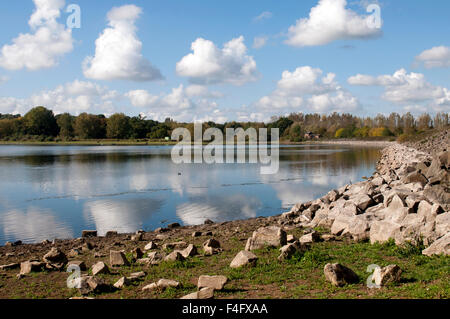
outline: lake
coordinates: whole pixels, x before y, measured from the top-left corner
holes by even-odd
[[[373,173],[379,154],[379,148],[320,144],[312,145],[280,146],[280,167],[277,175],[260,175],[260,164],[174,164],[171,159],[172,146],[0,146],[0,246],[7,241],[40,242],[46,239],[79,237],[84,229],[97,229],[101,236],[112,229],[122,233],[130,233],[140,229],[151,230],[175,222],[185,225],[202,224],[206,218],[217,222],[255,217],[276,215],[289,210],[296,202],[307,201],[320,197],[332,189],[362,180],[362,176],[369,176]]]

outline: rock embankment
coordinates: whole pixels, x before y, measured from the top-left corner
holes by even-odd
[[[414,148],[399,144],[394,144],[382,150],[382,155],[377,167],[377,171],[367,180],[356,184],[343,186],[314,201],[296,204],[289,212],[282,215],[278,223],[285,226],[299,226],[307,228],[321,227],[330,231],[331,235],[338,236],[348,236],[357,241],[368,240],[373,243],[394,240],[398,245],[408,242],[415,244],[423,243],[427,247],[422,253],[426,255],[441,254],[450,255],[450,180],[449,176],[450,162],[450,152],[445,150],[433,156],[428,153],[422,152]]]

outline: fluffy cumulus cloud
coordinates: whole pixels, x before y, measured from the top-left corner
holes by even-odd
[[[244,42],[244,37],[242,36],[225,43],[222,49],[219,48],[211,41],[199,38],[193,42],[191,48],[193,52],[185,56],[177,63],[176,68],[178,75],[189,78],[191,82],[198,84],[212,84],[227,83],[235,85],[242,85],[245,83],[257,80],[259,76],[256,64],[252,56],[247,55],[247,48]]]
[[[107,17],[109,23],[109,27],[105,29],[96,41],[96,49],[94,57],[87,57],[83,64],[84,74],[87,78],[101,80],[120,80],[143,81],[149,81],[163,79],[160,71],[151,64],[142,54],[142,43],[137,36],[136,32],[137,30],[135,23],[142,13],[142,9],[134,5],[126,5],[119,7],[115,7],[108,12]]]
[[[306,112],[349,112],[357,110],[359,106],[358,100],[336,82],[334,73],[329,73],[324,75],[322,70],[308,66],[302,66],[293,71],[284,71],[281,78],[278,82],[277,87],[271,94],[263,97],[255,103],[255,110],[262,116],[261,120],[265,120],[275,113],[286,113],[303,111]],[[253,113],[253,117],[257,115],[257,113]]]
[[[297,47],[325,45],[336,40],[355,39],[364,39],[381,35],[381,28],[372,27],[368,22],[371,17],[364,15],[358,15],[355,11],[348,9],[346,0],[320,0],[317,6],[313,7],[310,12],[309,17],[297,20],[296,24],[289,28],[288,37],[286,44]]]
[[[51,109],[57,114],[67,112],[77,115],[83,112],[101,113],[110,114],[115,112],[118,108],[119,103],[122,97],[118,92],[106,88],[90,82],[76,80],[59,86],[52,90],[45,90],[34,94],[27,98],[20,99],[12,97],[0,97],[0,113],[24,114],[31,108],[38,105],[44,105]]]
[[[416,62],[421,63],[427,68],[441,68],[450,67],[450,47],[442,46],[438,46],[432,48],[428,50],[423,51],[421,54],[416,57]]]
[[[403,106],[405,110],[421,110],[432,109],[435,111],[450,111],[450,92],[446,87],[436,86],[428,82],[423,74],[413,72],[409,73],[404,69],[400,69],[392,75],[381,75],[376,77],[368,75],[363,75],[359,74],[349,78],[348,83],[353,85],[370,86],[380,86],[385,89],[382,98],[386,100]]]
[[[33,71],[41,69],[53,67],[57,64],[59,58],[73,50],[73,41],[71,29],[64,27],[66,26],[57,22],[57,21],[65,4],[65,0],[33,0],[36,7],[28,22],[31,29],[31,33],[24,33],[12,40],[12,44],[8,44],[3,46],[0,51],[0,67],[10,70],[28,69]]]
[[[140,112],[145,114],[149,118],[162,121],[169,117],[178,121],[210,121],[225,122],[227,118],[223,111],[220,110],[217,103],[213,100],[202,96],[207,92],[196,92],[190,87],[185,88],[182,84],[180,86],[172,89],[170,93],[156,95],[152,94],[145,90],[133,90],[126,93],[125,95],[129,100],[132,106],[136,107]]]

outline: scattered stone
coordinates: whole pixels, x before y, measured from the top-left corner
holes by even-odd
[[[126,278],[132,281],[140,280],[146,277],[146,273],[142,271],[141,272],[131,273],[129,277]]]
[[[214,290],[213,288],[205,287],[207,288],[203,288],[198,291],[187,295],[179,299],[188,299],[192,300],[201,299],[210,299],[214,298]]]
[[[253,253],[247,250],[243,250],[237,254],[233,260],[230,265],[231,268],[238,268],[249,265],[249,266],[253,267],[255,266],[258,259],[258,257]]]
[[[187,247],[187,243],[183,241],[178,242],[168,243],[164,244],[162,248],[165,250],[176,249],[183,249]]]
[[[134,259],[139,259],[143,257],[144,255],[144,254],[140,248],[138,247],[132,250],[132,254]]]
[[[201,237],[202,236],[202,232],[196,231],[192,233],[192,237],[195,237],[193,238],[197,237]]]
[[[0,265],[0,270],[6,271],[9,270],[16,269],[20,267],[20,264],[18,263],[13,263],[5,265]]]
[[[45,266],[45,263],[40,262],[36,261],[25,261],[27,262],[22,262],[20,265],[20,273],[21,275],[25,275],[34,272],[41,272]]]
[[[109,269],[107,265],[103,262],[98,262],[92,266],[92,275],[95,276],[99,274],[107,274],[109,273]]]
[[[106,238],[109,238],[114,237],[118,235],[118,232],[116,231],[108,231],[105,235]]]
[[[349,268],[337,263],[333,264],[325,264],[324,270],[325,278],[329,281],[335,286],[340,287],[346,284],[350,284],[358,282],[359,280],[358,276]]]
[[[131,236],[131,241],[142,241],[143,239],[143,233],[139,232],[140,233],[136,233],[136,234]]]
[[[83,244],[81,249],[83,250],[81,251],[88,252],[94,249],[94,246],[89,242],[87,242]]]
[[[318,242],[321,240],[321,236],[320,235],[317,231],[314,231],[310,233],[302,236],[299,240],[300,243],[302,244],[306,244],[311,243]]]
[[[67,262],[67,258],[65,254],[62,251],[55,247],[54,247],[43,257],[43,261],[53,266],[53,268],[62,268]]]
[[[189,246],[182,251],[180,252],[184,258],[192,257],[198,254],[197,248],[192,244],[189,245]]]
[[[110,264],[112,267],[119,266],[129,266],[130,264],[126,257],[124,253],[124,251],[115,251],[111,250],[110,253]]]
[[[101,252],[95,252],[94,254],[94,258],[102,258],[106,257],[106,254],[105,254]]]
[[[168,255],[163,259],[166,261],[181,261],[185,260],[185,257],[178,251],[174,251]]]
[[[112,291],[112,286],[104,281],[104,280],[97,277],[89,276],[87,277],[83,277],[81,278],[85,278],[85,282],[84,286],[83,283],[81,284],[82,288],[80,289],[82,294],[88,294],[92,292],[99,293]]]
[[[212,288],[215,290],[222,290],[224,286],[228,281],[228,278],[224,276],[200,276],[198,280],[198,285],[197,285],[199,289],[205,288],[207,287]]]
[[[292,243],[296,241],[296,240],[295,236],[291,235],[287,235],[287,243]]]
[[[163,289],[168,288],[177,288],[181,287],[181,284],[179,282],[172,280],[164,279],[160,279],[157,283],[157,285],[158,287]]]
[[[208,220],[207,218],[204,222],[205,225],[211,225],[215,223],[211,220],[209,218]]]
[[[175,229],[180,227],[182,226],[178,223],[172,223],[168,225],[167,228],[173,230],[171,229]]]
[[[286,260],[292,258],[293,255],[297,252],[303,252],[306,250],[306,246],[301,244],[298,242],[293,242],[295,243],[288,244],[284,246],[281,248],[280,249],[281,254],[280,255],[277,259],[281,261]]]
[[[95,230],[86,230],[82,231],[82,238],[97,237],[97,231]]]
[[[73,265],[77,267],[82,271],[86,271],[87,269],[86,265],[84,261],[79,261],[75,260],[73,261],[69,261],[67,265],[68,269],[71,265]]]
[[[142,288],[142,291],[150,291],[155,290],[159,288],[157,284],[158,283],[152,283],[148,285],[147,285]]]
[[[113,286],[118,289],[122,289],[123,287],[128,286],[132,283],[131,282],[128,278],[124,277],[121,277]]]
[[[67,256],[70,258],[75,258],[81,254],[81,250],[76,248],[74,248],[70,250]]]
[[[158,245],[157,247],[157,244],[152,241],[148,243],[144,248],[145,252],[146,251],[157,249]]]
[[[205,253],[205,255],[212,255],[217,253],[221,251],[221,246],[220,242],[215,239],[212,238],[203,243],[203,249]]]
[[[275,226],[269,226],[267,227],[262,227],[253,233],[252,237],[248,239],[245,250],[252,250],[261,249],[268,246],[271,247],[281,247],[287,244],[287,235],[285,231],[279,227]]]
[[[395,265],[389,265],[389,266],[382,268],[379,267],[375,269],[374,274],[373,272],[372,279],[374,280],[375,284],[381,287],[391,283],[396,283],[400,282],[400,279],[402,271],[399,266]]]

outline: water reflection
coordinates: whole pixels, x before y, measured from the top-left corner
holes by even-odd
[[[175,221],[187,224],[200,224],[207,218],[220,221],[278,214],[300,201],[307,201],[326,194],[330,189],[339,187],[350,182],[356,182],[372,173],[378,156],[378,150],[374,148],[357,148],[332,145],[308,145],[304,146],[283,146],[280,150],[280,169],[277,175],[259,175],[259,164],[227,164],[219,165],[191,164],[175,165],[171,160],[169,146],[153,147],[48,147],[0,146],[0,245],[8,240],[21,240],[31,242],[57,237],[64,238],[80,235],[82,230],[96,228],[101,235],[110,230],[122,232],[132,232],[138,229],[153,229]]]

